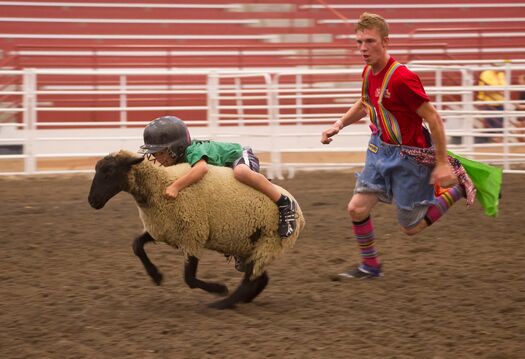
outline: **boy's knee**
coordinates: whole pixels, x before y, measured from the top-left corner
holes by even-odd
[[[410,227],[412,228],[406,227],[402,227],[402,226],[400,227],[402,232],[409,236],[412,236],[418,233],[421,230],[416,230],[415,227]]]
[[[350,202],[347,207],[347,211],[353,221],[361,221],[365,219],[370,215],[366,206],[362,206],[356,205],[351,202]]]
[[[252,171],[248,166],[244,165],[237,165],[233,170],[235,179],[239,181],[244,182],[248,180],[252,175]]]
[[[426,222],[423,220],[422,219],[419,223],[412,227],[407,227],[401,226],[401,231],[408,235],[411,236],[415,235],[420,232],[428,226]]]

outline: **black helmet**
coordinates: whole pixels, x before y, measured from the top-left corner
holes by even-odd
[[[167,149],[172,157],[178,162],[183,159],[185,150],[191,143],[191,140],[189,132],[184,122],[175,116],[164,116],[153,120],[145,128],[143,134],[144,144],[140,148],[140,153],[148,155]]]

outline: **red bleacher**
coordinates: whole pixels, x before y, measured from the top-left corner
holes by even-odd
[[[84,0],[80,2],[64,2],[63,6],[51,6],[44,1],[39,5],[24,6],[20,0],[16,6],[0,5],[0,45],[3,55],[0,66],[6,68],[128,68],[146,67],[179,68],[200,67],[205,68],[302,67],[355,66],[362,64],[353,44],[353,23],[363,11],[378,12],[390,21],[391,42],[390,49],[396,58],[403,62],[419,59],[502,59],[525,58],[525,38],[523,34],[525,9],[521,0],[510,0],[517,6],[498,6],[487,0],[464,0],[459,4],[451,2],[452,7],[440,8],[442,1],[419,2],[407,0],[396,1],[396,5],[412,5],[414,8],[393,7],[383,0],[369,0],[358,8],[343,8],[349,4],[347,0],[227,1],[202,0],[197,4],[190,0],[157,0],[153,3],[141,6],[145,2],[138,0],[130,1],[116,0],[106,3],[96,0]],[[47,95],[38,97],[42,101],[50,101],[59,107],[71,104],[99,107],[118,105],[118,96],[57,96]],[[128,100],[132,105],[173,106],[190,101],[202,104],[202,98],[193,95],[156,98],[152,96],[131,96]],[[75,116],[78,121],[96,121],[111,118],[115,113],[94,112],[79,119],[79,114],[59,113],[60,117]],[[191,82],[191,78],[167,78],[155,80],[161,85],[182,81]],[[38,115],[40,121],[56,120],[57,114],[43,113]],[[78,85],[86,85],[86,79],[72,77],[65,80]],[[129,115],[130,120],[144,118],[144,113],[134,112]],[[418,4],[439,6],[435,8],[420,8]],[[46,77],[39,79],[40,86],[46,86]],[[119,84],[117,77],[105,84]],[[91,84],[100,84],[96,78],[90,78]],[[490,7],[474,6],[476,4],[494,4]],[[52,19],[44,22],[35,19]],[[382,9],[373,6],[384,5]],[[115,4],[122,6],[103,6]]]
[[[135,51],[145,51],[144,45],[155,45],[182,51],[186,45],[190,51],[196,46],[205,50],[209,47],[220,45],[228,49],[258,48],[262,50],[300,48],[312,58],[310,62],[313,66],[332,65],[355,65],[361,63],[358,56],[343,57],[333,56],[332,64],[327,56],[317,56],[309,49],[317,45],[321,53],[324,45],[340,45],[340,51],[351,53],[354,49],[348,35],[353,35],[353,26],[343,22],[339,16],[354,21],[365,8],[337,8],[338,5],[348,5],[347,1],[336,0],[326,1],[270,1],[258,2],[202,1],[210,7],[198,7],[191,1],[158,1],[154,5],[186,5],[190,8],[157,8],[152,5],[143,7],[66,6],[12,6],[0,5],[0,35],[0,46],[8,58],[10,53],[18,57],[18,66],[50,67],[54,64],[46,55],[19,55],[22,50],[27,52],[38,46],[41,52],[43,45],[50,52],[58,53],[60,46],[69,45],[96,49],[100,46],[119,46],[136,47]],[[393,8],[375,9],[390,21],[393,48],[406,51],[396,56],[402,61],[415,57],[419,59],[440,59],[444,54],[418,50],[444,49],[448,58],[492,59],[495,55],[486,49],[510,49],[514,51],[498,51],[498,58],[515,58],[525,56],[523,32],[525,9],[520,1],[514,0],[516,7],[462,7],[460,3],[448,8]],[[262,56],[257,60],[244,55],[243,66],[297,66],[306,64],[303,56],[292,61],[291,56],[276,54],[270,63]],[[203,56],[172,62],[172,66],[213,66],[218,67],[229,66],[222,56]],[[134,67],[142,61],[148,66],[164,66],[164,59],[146,55],[140,60],[128,56],[120,58],[118,62],[122,67]],[[66,59],[70,66],[114,66],[115,59],[85,59],[97,55],[88,55],[80,62],[74,57]],[[442,33],[452,35],[450,31],[439,31],[448,28],[464,28],[465,35],[470,27],[478,37],[457,37],[436,35]],[[57,19],[50,22],[28,21],[6,21],[10,18],[27,19]],[[434,37],[421,38],[422,29],[435,28]],[[482,36],[499,31],[516,35],[492,37]],[[117,0],[111,4],[132,5],[142,2]],[[234,54],[230,66],[237,67],[241,63]],[[367,1],[366,6],[385,4],[385,1]],[[491,2],[470,0],[461,4],[482,4]],[[118,21],[138,21],[142,19],[148,23],[121,23]],[[258,26],[242,23],[251,20],[260,22]],[[396,4],[420,4],[404,0]],[[100,1],[81,1],[86,4],[100,3]],[[173,23],[192,20],[198,23]],[[233,23],[213,23],[213,21],[230,21]],[[425,5],[438,4],[443,2],[426,2]],[[61,66],[59,57],[52,56]],[[281,10],[278,5],[290,5]],[[421,22],[425,19],[440,22]],[[257,12],[253,6],[262,6]],[[241,4],[235,12],[235,4]],[[323,7],[323,2],[332,7]],[[514,18],[521,21],[509,21]]]

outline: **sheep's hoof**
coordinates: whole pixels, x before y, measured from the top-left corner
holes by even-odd
[[[150,274],[151,278],[156,285],[159,286],[160,286],[163,279],[163,277],[162,273],[158,272]]]
[[[231,303],[231,302],[225,299],[226,300],[222,300],[211,303],[208,305],[210,308],[222,310],[227,309],[232,309],[235,307],[235,303]]]

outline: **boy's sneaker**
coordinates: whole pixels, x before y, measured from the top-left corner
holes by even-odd
[[[363,263],[356,268],[347,272],[341,273],[338,276],[346,278],[365,279],[369,279],[381,277],[383,275],[382,273],[381,266],[377,267],[372,267],[367,265]]]
[[[283,238],[289,237],[296,229],[296,203],[286,196],[285,195],[282,203],[278,203],[279,215],[279,235]]]

